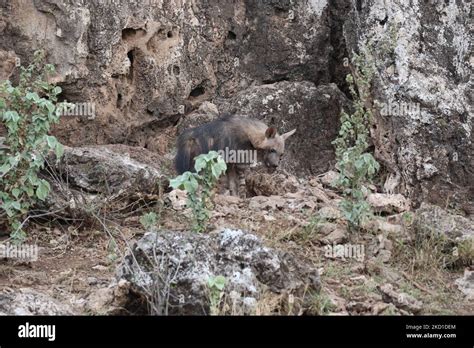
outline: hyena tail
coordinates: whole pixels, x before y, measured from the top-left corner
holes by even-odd
[[[175,167],[177,171],[180,175],[185,172],[193,170],[193,160],[195,156],[195,150],[194,152],[195,143],[194,139],[187,134],[188,133],[184,133],[178,138],[177,145],[177,154],[175,160]]]

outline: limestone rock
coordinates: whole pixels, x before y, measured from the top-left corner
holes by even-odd
[[[22,288],[14,291],[7,291],[5,288],[0,294],[0,315],[73,315],[74,313],[70,306],[55,299],[46,294],[36,290],[28,288]]]
[[[240,295],[241,300],[234,303],[240,308],[245,308],[244,313],[251,313],[249,305],[258,301],[262,289],[266,288],[275,293],[288,293],[303,297],[303,293],[308,290],[318,291],[320,284],[318,271],[300,260],[296,260],[288,254],[264,246],[258,237],[240,230],[223,229],[220,233],[200,234],[185,232],[162,231],[157,233],[148,233],[132,247],[132,252],[127,255],[117,270],[118,277],[128,280],[132,285],[132,291],[137,296],[148,299],[148,304],[142,303],[145,309],[150,304],[156,313],[165,311],[165,302],[169,301],[167,310],[169,314],[190,314],[199,315],[209,313],[210,309],[208,281],[213,277],[224,276],[226,280],[224,291],[227,295],[233,291]]]

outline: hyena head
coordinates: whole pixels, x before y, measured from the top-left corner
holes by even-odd
[[[265,138],[259,147],[264,151],[263,157],[263,161],[266,167],[274,171],[279,165],[285,150],[285,142],[289,137],[295,133],[296,129],[290,131],[281,135],[278,134],[275,127],[270,127],[266,129]]]

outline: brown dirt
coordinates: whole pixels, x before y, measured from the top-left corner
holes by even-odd
[[[396,284],[398,291],[408,293],[423,302],[422,314],[469,314],[474,312],[474,305],[463,300],[462,295],[454,285],[454,280],[462,275],[462,269],[450,270],[433,268],[431,273],[421,275],[397,258],[394,249],[388,262],[383,262],[372,254],[377,238],[377,233],[369,230],[359,234],[345,234],[345,240],[349,243],[366,245],[366,258],[362,261],[351,259],[335,259],[326,257],[324,246],[324,229],[315,228],[314,218],[328,197],[337,197],[337,193],[321,185],[315,186],[319,179],[314,178],[308,182],[299,180],[298,192],[288,192],[278,196],[262,196],[243,199],[221,195],[215,196],[215,207],[210,224],[212,229],[227,227],[241,228],[259,235],[268,245],[303,257],[320,270],[323,287],[321,294],[314,300],[314,307],[307,310],[313,314],[410,314],[383,302],[377,286],[387,283]],[[126,245],[145,232],[138,221],[145,211],[155,211],[159,217],[159,228],[164,229],[184,230],[189,228],[189,220],[186,212],[181,209],[175,210],[165,197],[164,204],[150,202],[148,206],[141,208],[119,221],[109,221],[104,225],[99,224],[94,228],[78,228],[73,225],[68,226],[50,222],[30,226],[28,242],[36,244],[40,247],[39,261],[21,264],[4,260],[0,261],[0,288],[7,287],[13,289],[27,287],[43,291],[58,299],[72,304],[77,313],[86,313],[83,305],[89,294],[95,290],[106,287],[112,282],[116,265],[120,260],[121,253],[127,249]],[[262,300],[260,314],[280,313],[277,300],[266,296]],[[316,189],[326,194],[324,198],[307,194]],[[335,219],[336,226],[344,227],[344,222]],[[330,199],[330,203],[334,204],[338,200]],[[118,247],[114,247],[113,239]]]

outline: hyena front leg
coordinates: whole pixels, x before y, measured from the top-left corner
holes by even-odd
[[[238,183],[238,194],[240,198],[246,198],[247,194],[246,179],[246,177],[250,169],[248,166],[237,167]]]
[[[231,165],[233,166],[229,166],[227,173],[228,184],[231,196],[238,196],[238,177],[237,172],[235,166]]]

